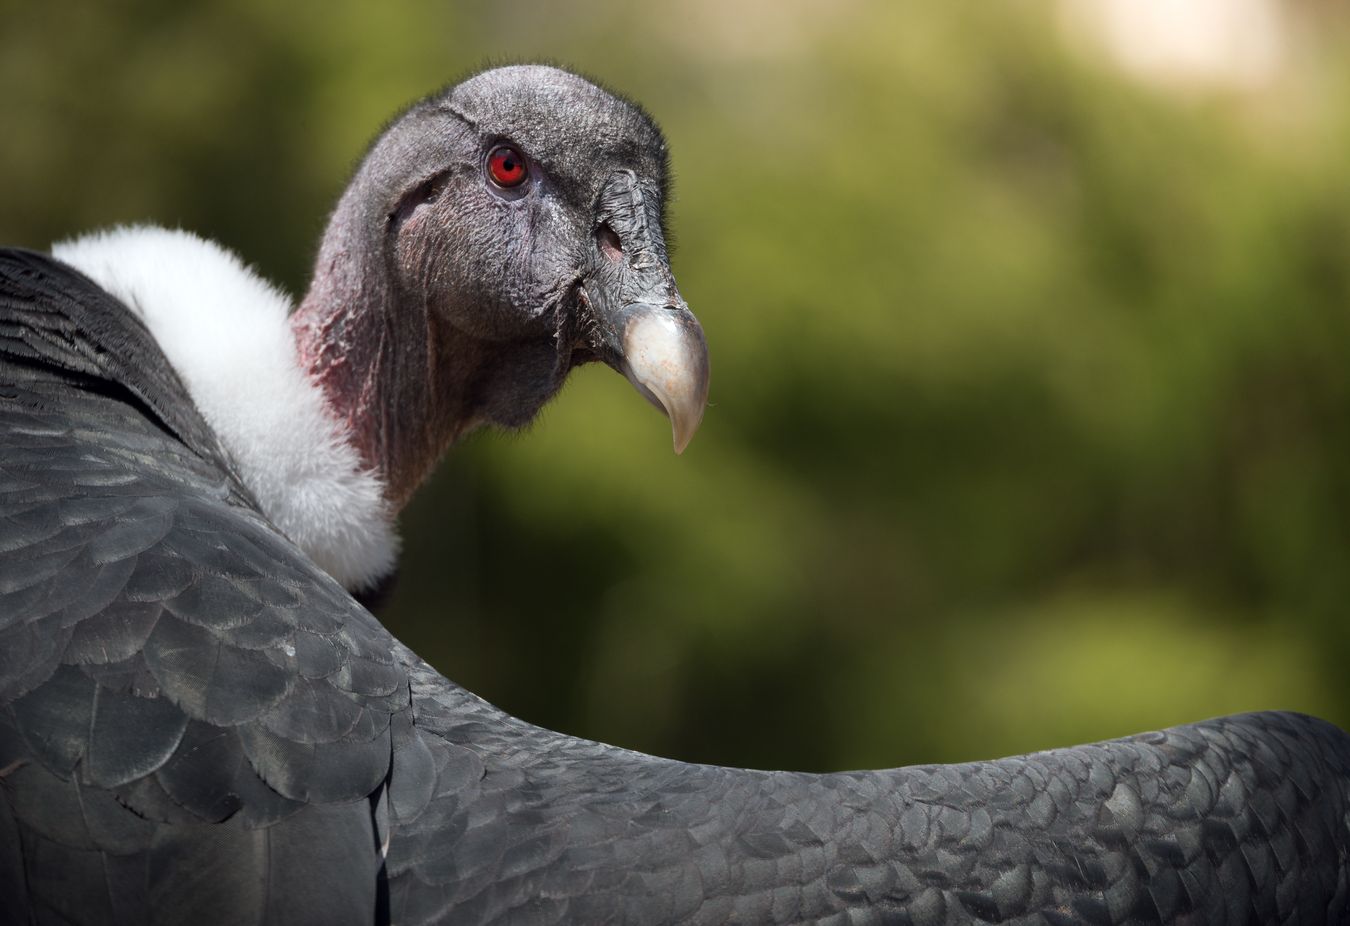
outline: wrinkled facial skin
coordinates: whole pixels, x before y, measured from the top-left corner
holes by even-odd
[[[491,359],[475,389],[481,395],[482,415],[500,424],[515,426],[527,421],[558,388],[572,366],[594,359],[611,360],[613,335],[589,308],[593,301],[611,304],[638,297],[650,273],[624,274],[625,263],[604,252],[597,236],[605,225],[620,226],[619,247],[631,257],[641,252],[657,264],[668,289],[650,298],[678,299],[668,268],[660,215],[665,196],[666,146],[657,129],[639,110],[571,74],[545,67],[495,69],[473,77],[444,95],[417,104],[399,121],[417,123],[417,132],[389,132],[370,157],[419,166],[420,174],[395,178],[388,192],[396,197],[387,219],[386,245],[400,302],[427,300],[428,324],[475,340],[477,352]],[[504,143],[524,154],[528,173],[521,185],[505,189],[488,178],[488,154]],[[603,195],[618,175],[628,178],[644,221],[619,225],[625,204]]]
[[[617,370],[670,418],[675,451],[684,450],[707,405],[709,367],[703,331],[677,291],[669,266],[661,220],[667,188],[666,145],[655,125],[636,107],[567,72],[537,65],[488,70],[414,105],[379,135],[335,209],[319,249],[310,290],[292,318],[300,361],[323,390],[336,418],[347,426],[364,463],[383,476],[392,507],[404,505],[447,447],[485,422],[513,428],[528,424],[576,365],[598,359]],[[494,173],[492,152],[507,144],[513,149],[509,174]]]

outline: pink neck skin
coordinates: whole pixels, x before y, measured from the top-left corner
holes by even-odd
[[[344,261],[328,261],[322,253],[313,285],[291,320],[300,364],[324,393],[329,409],[365,465],[377,472],[386,484],[386,500],[395,513],[403,507],[446,449],[472,426],[463,400],[464,386],[439,358],[449,339],[425,306],[394,306],[385,286],[369,284],[382,276],[353,279],[353,273],[343,271]]]

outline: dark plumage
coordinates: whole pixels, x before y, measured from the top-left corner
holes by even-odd
[[[41,254],[0,250],[0,873],[0,923],[43,923],[700,922],[1337,923],[1350,919],[1350,739],[1329,724],[1294,714],[1247,714],[1096,745],[988,762],[818,776],[685,765],[551,733],[509,717],[440,676],[401,644],[273,526],[154,339],[126,306],[73,269]],[[297,330],[340,334],[310,343],[311,368],[391,486],[417,480],[448,441],[481,417],[512,425],[534,413],[574,363],[599,357],[641,379],[624,353],[630,314],[649,306],[684,317],[659,237],[664,144],[636,110],[558,71],[494,71],[414,109],[374,149],[335,217]],[[544,167],[537,204],[504,198],[454,212],[454,196],[479,197],[476,152],[508,135]],[[429,354],[473,367],[433,375],[449,395],[409,399],[418,367],[369,394],[363,374]],[[509,240],[514,270],[475,264],[472,221],[495,215],[488,241]],[[440,131],[476,166],[469,172],[428,137]],[[589,186],[574,182],[595,164],[595,145],[609,161]],[[435,428],[406,421],[437,401]],[[409,433],[427,446],[379,449]],[[607,257],[607,227],[629,263]],[[350,338],[384,331],[376,347]]]

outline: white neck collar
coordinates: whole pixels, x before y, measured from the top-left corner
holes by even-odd
[[[98,233],[54,245],[53,256],[77,268],[124,302],[141,318],[184,382],[197,408],[216,432],[245,483],[275,526],[336,580],[351,591],[368,587],[392,571],[399,546],[381,479],[363,464],[318,387],[300,366],[288,318],[292,302],[225,249],[188,232],[141,226]]]

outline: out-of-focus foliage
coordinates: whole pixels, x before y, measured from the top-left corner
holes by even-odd
[[[519,715],[565,731],[689,759],[803,769],[971,759],[1099,738],[1250,708],[1296,708],[1350,724],[1350,185],[1350,75],[1336,63],[1346,37],[1328,10],[1291,86],[1258,100],[1166,93],[1130,82],[1086,47],[1069,48],[1045,4],[767,3],[623,4],[249,3],[27,4],[0,29],[0,239],[33,247],[105,223],[145,220],[188,227],[220,240],[297,292],[328,209],[365,141],[398,105],[490,59],[554,58],[639,98],[667,129],[676,168],[675,272],[712,345],[713,403],[688,454],[673,458],[666,424],[607,369],[585,369],[527,434],[481,434],[457,450],[404,516],[407,554],[386,621],[446,674]]]

